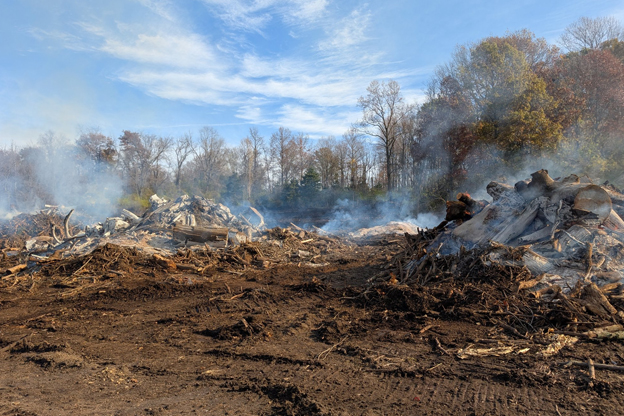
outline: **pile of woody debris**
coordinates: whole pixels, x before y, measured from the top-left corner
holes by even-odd
[[[624,225],[620,215],[624,213],[624,195],[609,184],[596,185],[575,175],[553,180],[545,169],[532,174],[531,179],[519,182],[512,186],[492,181],[486,188],[493,202],[473,200],[468,194],[458,194],[458,200],[447,202],[447,217],[438,227],[406,235],[406,248],[394,258],[395,272],[375,278],[365,293],[368,300],[373,293],[386,307],[436,315],[445,314],[495,322],[519,333],[533,332],[539,328],[555,328],[570,332],[589,331],[601,325],[624,323]],[[614,330],[624,338],[624,328],[620,325]]]
[[[557,181],[552,179],[544,169],[532,174],[531,180],[517,182],[514,187],[492,181],[487,187],[487,192],[493,198],[493,203],[472,200],[467,194],[459,194],[459,200],[447,203],[447,219],[441,226],[445,230],[429,245],[429,249],[441,255],[458,253],[462,246],[467,249],[489,247],[488,260],[506,265],[517,265],[526,266],[533,276],[541,276],[540,285],[558,285],[567,291],[578,283],[592,281],[599,286],[624,281],[624,222],[618,213],[624,213],[624,195],[612,186],[581,182],[578,176],[572,175]],[[518,248],[523,254],[517,259],[511,259],[505,254],[509,248]],[[462,213],[457,207],[460,203],[465,207]]]
[[[122,210],[120,216],[108,218],[103,222],[85,226],[83,230],[77,233],[70,223],[73,210],[63,217],[56,210],[52,212],[42,211],[35,215],[24,214],[15,218],[5,228],[14,224],[23,224],[29,228],[21,233],[23,242],[4,240],[4,245],[9,245],[12,251],[25,250],[39,258],[44,258],[58,251],[65,257],[76,255],[84,255],[105,244],[133,247],[149,253],[173,254],[179,247],[202,246],[207,245],[214,248],[251,241],[260,232],[266,228],[261,214],[253,207],[247,208],[249,219],[242,214],[236,216],[225,206],[199,196],[182,196],[173,201],[168,201],[155,195],[150,198],[151,207],[140,217],[126,209]],[[7,230],[5,237],[9,236],[11,230]]]

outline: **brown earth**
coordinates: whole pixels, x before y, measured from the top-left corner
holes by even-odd
[[[174,261],[196,266],[168,270],[134,250],[108,246],[87,257],[48,261],[21,273],[0,279],[0,415],[170,415],[193,414],[234,415],[523,415],[620,414],[624,404],[624,373],[596,369],[596,380],[590,379],[586,368],[561,365],[570,360],[622,365],[624,359],[622,341],[581,340],[548,358],[538,356],[548,334],[542,327],[532,333],[510,330],[509,325],[493,325],[492,316],[479,312],[465,314],[465,309],[483,310],[478,297],[486,299],[486,287],[474,282],[448,290],[447,296],[416,288],[399,288],[391,279],[387,285],[370,286],[369,279],[389,274],[389,261],[404,249],[401,239],[390,237],[365,244],[337,243],[320,251],[321,264],[294,260],[255,264],[240,251],[236,256],[180,253]],[[482,348],[512,345],[524,348],[524,353],[458,359],[457,351],[471,345]],[[443,299],[461,299],[450,291],[466,293],[461,314]],[[1,259],[0,268],[8,268],[26,259],[17,256]],[[273,245],[255,245],[269,258]],[[507,293],[500,293],[499,302],[504,305]]]

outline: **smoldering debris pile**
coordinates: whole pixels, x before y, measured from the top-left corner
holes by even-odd
[[[599,186],[588,181],[582,182],[576,174],[554,181],[544,169],[532,174],[531,180],[517,182],[514,187],[492,181],[487,187],[487,192],[494,199],[491,204],[475,203],[465,194],[460,194],[466,209],[460,218],[447,215],[447,223],[441,225],[446,229],[430,244],[430,249],[442,255],[456,253],[462,248],[489,247],[488,260],[506,265],[523,265],[535,276],[541,276],[541,284],[558,285],[564,288],[571,288],[579,281],[592,281],[601,286],[607,283],[620,282],[624,277],[624,223],[618,213],[624,212],[624,195],[614,188],[607,185]],[[522,258],[512,259],[505,255],[507,247],[521,248]]]
[[[458,201],[447,202],[447,218],[436,228],[406,235],[406,249],[395,258],[396,272],[377,285],[388,286],[385,301],[422,312],[445,313],[502,319],[527,331],[542,327],[578,328],[578,323],[583,322],[593,328],[598,321],[622,322],[624,317],[624,224],[619,213],[624,213],[624,195],[608,184],[596,185],[575,175],[554,181],[544,169],[532,174],[532,178],[512,186],[492,181],[486,188],[493,202],[475,201],[466,194],[458,194]]]
[[[17,218],[20,224],[45,223],[43,228],[38,227],[35,233],[22,233],[31,237],[21,247],[34,254],[48,255],[57,251],[62,252],[63,256],[82,255],[108,243],[123,246],[133,247],[149,253],[173,254],[178,247],[196,244],[218,247],[252,241],[254,234],[265,229],[264,220],[261,214],[250,206],[248,212],[249,219],[242,215],[236,216],[225,206],[199,196],[182,196],[173,201],[168,201],[154,194],[150,199],[151,207],[140,217],[124,208],[120,216],[108,218],[104,221],[84,227],[84,230],[76,233],[69,224],[73,210],[68,213],[64,218],[56,212],[52,213],[43,211],[35,215],[23,215]]]

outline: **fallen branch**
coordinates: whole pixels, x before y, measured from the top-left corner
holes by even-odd
[[[624,371],[624,366],[605,364],[593,363],[593,367],[596,369],[602,369],[616,371]],[[589,362],[581,361],[569,361],[561,364],[566,367],[572,366],[589,367]]]

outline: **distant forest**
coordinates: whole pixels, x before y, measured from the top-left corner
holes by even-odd
[[[72,143],[50,132],[43,134],[36,146],[0,149],[0,211],[30,210],[35,203],[64,204],[60,185],[68,182],[103,183],[96,193],[117,184],[122,191],[112,194],[121,206],[137,210],[146,207],[153,192],[172,198],[184,193],[202,195],[233,206],[249,203],[269,210],[329,209],[340,199],[371,201],[400,195],[409,200],[414,212],[434,210],[459,191],[479,190],[488,180],[512,176],[528,166],[574,172],[624,185],[624,40],[624,32],[618,20],[608,18],[581,19],[567,28],[556,47],[525,29],[457,47],[448,61],[437,68],[426,91],[426,99],[420,104],[406,102],[396,81],[372,81],[357,103],[362,115],[341,137],[326,137],[314,141],[304,132],[292,132],[286,125],[265,138],[253,126],[237,146],[228,146],[215,128],[209,127],[177,137],[163,137],[126,130],[118,137],[108,137],[96,129],[84,132]],[[89,191],[80,197],[90,199]]]

